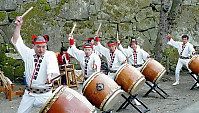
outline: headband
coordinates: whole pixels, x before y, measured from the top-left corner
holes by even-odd
[[[84,46],[84,48],[92,48],[93,46],[94,45],[90,43],[86,43],[82,46]],[[90,46],[88,45],[85,44],[90,44]]]
[[[36,41],[34,41],[36,37],[35,33],[32,37],[33,41],[33,43],[38,44],[42,43],[46,43],[48,41],[46,36],[43,37],[47,40],[43,41],[34,42]]]
[[[135,44],[137,44],[138,41],[132,41],[131,40],[130,45]]]
[[[116,42],[110,44],[109,45],[107,41],[107,45],[110,46],[117,44],[116,43]]]

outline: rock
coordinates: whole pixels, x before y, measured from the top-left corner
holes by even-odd
[[[16,0],[1,0],[0,3],[0,10],[10,11],[14,11],[16,8],[17,7]]]
[[[57,8],[56,7],[57,1],[55,0],[46,0],[49,4],[51,9]]]
[[[0,11],[0,25],[5,25],[9,24],[8,18],[8,14],[4,11]]]
[[[136,19],[138,22],[147,18],[155,16],[153,14],[152,8],[150,7],[146,7],[148,8],[141,9],[141,11],[139,11],[136,15]]]
[[[143,31],[153,28],[158,27],[157,23],[155,22],[153,18],[146,18],[146,19],[139,21],[141,22],[136,22],[136,30],[139,31]]]

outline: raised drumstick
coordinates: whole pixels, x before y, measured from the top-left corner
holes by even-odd
[[[98,33],[101,27],[101,23],[102,24],[101,22],[98,28],[97,33]]]
[[[23,18],[25,15],[33,9],[33,7],[30,7],[21,17]],[[16,24],[18,21],[15,21]]]
[[[76,22],[75,22],[72,29],[70,34],[72,34],[76,26]],[[67,39],[70,40],[70,37]]]
[[[131,54],[130,56],[125,59],[126,62],[132,55],[133,54]]]

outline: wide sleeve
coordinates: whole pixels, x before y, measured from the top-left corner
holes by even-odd
[[[68,48],[67,52],[76,59],[79,60],[81,60],[82,56],[83,53],[84,55],[84,51],[77,49],[75,45],[72,45],[72,46]]]
[[[142,49],[141,48],[142,57],[145,62],[148,58],[149,54],[145,51]]]
[[[29,52],[31,49],[25,45],[22,39],[21,35],[20,34],[15,45],[13,42],[13,36],[11,40],[12,43],[15,47],[21,56],[24,61],[26,61],[27,57],[28,59],[27,52]]]
[[[97,46],[95,48],[97,51],[106,57],[107,53],[109,53],[109,49],[108,49],[101,45],[100,41]]]
[[[59,75],[60,73],[59,74],[59,69],[57,60],[56,56],[57,55],[53,52],[48,51],[50,52],[47,57],[47,74],[53,73],[52,78],[53,78]]]
[[[195,52],[195,50],[192,44],[190,44],[189,47],[189,53],[192,57],[193,56],[193,52]]]
[[[95,63],[97,66],[97,72],[100,72],[101,62],[100,58],[97,54],[96,56],[96,60]]]
[[[171,38],[169,42],[168,40],[168,43],[166,43],[176,48],[179,48],[180,42],[175,41]]]
[[[128,57],[128,52],[129,50],[128,49],[124,49],[121,44],[118,46],[118,47],[121,52],[127,57]]]
[[[126,58],[124,54],[120,51],[118,49],[118,55],[117,53],[118,57],[118,61],[120,62],[121,65],[122,63]]]

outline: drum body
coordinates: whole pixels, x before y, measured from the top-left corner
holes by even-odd
[[[96,113],[95,108],[85,97],[74,90],[67,87],[60,86],[55,90],[51,96],[43,106],[41,110],[40,109],[40,113]]]
[[[142,73],[137,69],[129,64],[125,64],[121,66],[117,71],[115,76],[114,79],[118,85],[120,85],[124,91],[130,94],[134,95],[144,84],[146,80]]]
[[[146,79],[155,84],[158,83],[158,82],[163,76],[166,71],[165,67],[162,66],[159,62],[154,59],[151,58],[147,60],[142,67],[140,71],[145,77]]]
[[[117,84],[116,82],[106,75],[104,73],[100,72],[95,72],[84,82],[82,91],[84,96],[94,105],[102,111],[107,111],[113,107],[118,101],[118,99],[122,96],[120,96],[123,91],[121,89]]]
[[[195,56],[193,57],[192,58],[189,62],[188,65],[189,68],[193,73],[198,75],[199,73],[199,56]]]

